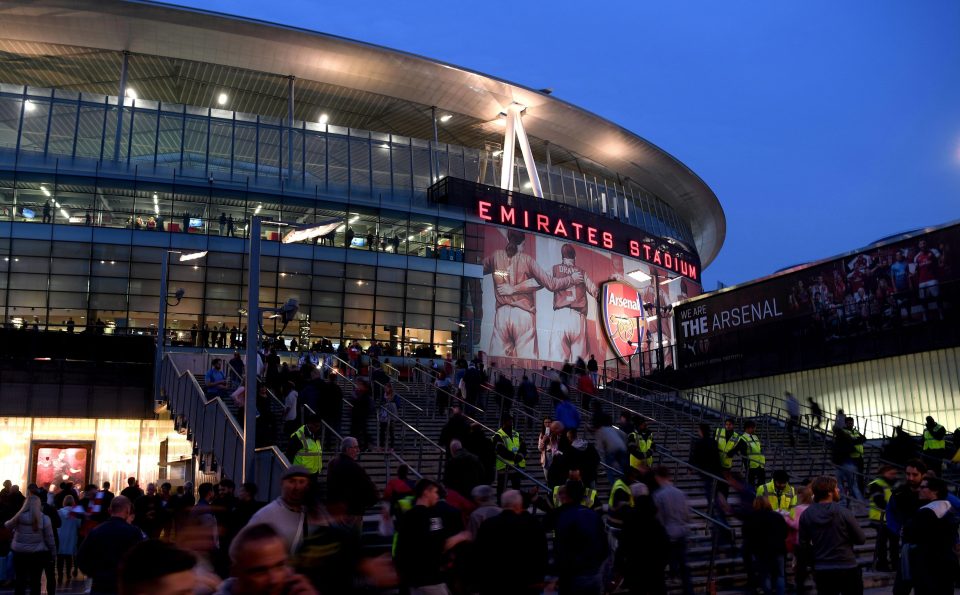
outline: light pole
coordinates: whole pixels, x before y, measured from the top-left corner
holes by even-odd
[[[160,299],[158,312],[157,339],[154,362],[154,397],[155,401],[160,401],[160,371],[166,335],[165,334],[166,309],[167,305],[177,306],[186,293],[180,287],[173,295],[176,301],[172,304],[169,303],[168,282],[169,254],[174,253],[180,254],[180,262],[198,259],[206,255],[206,251],[185,254],[174,250],[164,250],[162,254],[160,286]]]
[[[248,291],[246,351],[245,394],[243,433],[244,448],[243,453],[243,482],[254,481],[254,464],[256,432],[255,427],[256,411],[257,380],[259,329],[260,324],[259,295],[261,224],[261,217],[254,215],[251,220],[249,233]]]

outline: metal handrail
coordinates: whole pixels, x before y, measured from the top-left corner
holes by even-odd
[[[511,462],[497,455],[497,459],[507,464],[507,468],[520,474],[530,480],[538,487],[546,491],[549,491],[549,487],[545,484],[526,472],[526,470],[518,467]],[[464,418],[476,424],[491,434],[491,438],[497,432],[480,421],[463,413]]]

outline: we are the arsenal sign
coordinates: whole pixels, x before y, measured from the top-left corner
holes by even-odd
[[[600,309],[603,319],[603,327],[608,340],[614,352],[620,360],[625,360],[630,356],[637,353],[645,326],[641,319],[638,323],[638,318],[642,319],[644,315],[642,299],[638,291],[634,287],[618,281],[611,281],[603,284],[598,296]]]

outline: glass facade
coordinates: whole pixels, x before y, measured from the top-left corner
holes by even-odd
[[[184,288],[187,297],[167,310],[168,341],[181,344],[233,347],[246,326],[248,227],[253,215],[300,226],[335,219],[343,222],[331,233],[308,243],[280,244],[283,227],[263,226],[260,306],[275,307],[294,297],[300,302],[300,320],[283,331],[287,340],[383,342],[388,353],[444,356],[477,341],[462,326],[474,314],[469,280],[482,278],[483,230],[461,209],[428,203],[425,189],[445,175],[496,185],[502,165],[499,152],[298,120],[288,125],[283,119],[209,108],[127,98],[121,106],[113,96],[0,84],[0,177],[0,314],[7,326],[79,331],[100,321],[110,333],[155,333],[160,289],[160,264],[164,250],[208,250],[206,259],[181,265],[171,258],[169,288]],[[694,246],[691,230],[666,203],[637,186],[556,167],[544,167],[540,175],[547,199],[625,222],[644,230]],[[515,163],[518,192],[530,182],[521,160]]]
[[[0,84],[0,121],[8,125],[0,129],[0,165],[7,163],[66,171],[94,171],[129,176],[207,182],[305,197],[362,200],[378,205],[427,208],[426,189],[439,178],[451,176],[496,186],[502,166],[501,151],[472,148],[377,132],[297,120],[289,124],[279,118],[126,97],[123,107],[111,96]],[[660,237],[676,239],[695,246],[690,228],[666,202],[632,183],[608,179],[573,170],[542,165],[539,172],[546,199],[625,221]],[[521,160],[516,160],[515,191],[528,191],[530,177]],[[142,215],[146,224],[154,210],[148,200]]]

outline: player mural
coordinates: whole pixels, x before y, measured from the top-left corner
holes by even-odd
[[[639,282],[629,275],[636,270],[653,278],[654,269],[651,265],[610,251],[556,239],[545,235],[488,225],[484,229],[483,276],[480,294],[471,296],[482,306],[473,310],[478,336],[475,349],[484,351],[492,361],[504,360],[501,365],[531,368],[572,362],[580,357],[587,359],[592,353],[600,361],[635,354],[638,341],[642,351],[651,348],[650,342],[658,340],[656,323],[640,320],[641,330],[638,338],[636,315],[630,317],[630,337],[614,340],[617,334],[606,327],[605,315],[599,303],[605,283],[616,282],[624,296],[632,291],[637,308],[655,299],[654,280]],[[659,285],[662,305],[670,304],[685,296],[699,293],[699,286],[687,280]],[[672,320],[662,322],[665,345],[672,345]],[[672,348],[665,351],[665,365],[673,364]],[[668,272],[661,269],[659,279],[667,279]],[[624,324],[621,334],[629,332]]]

